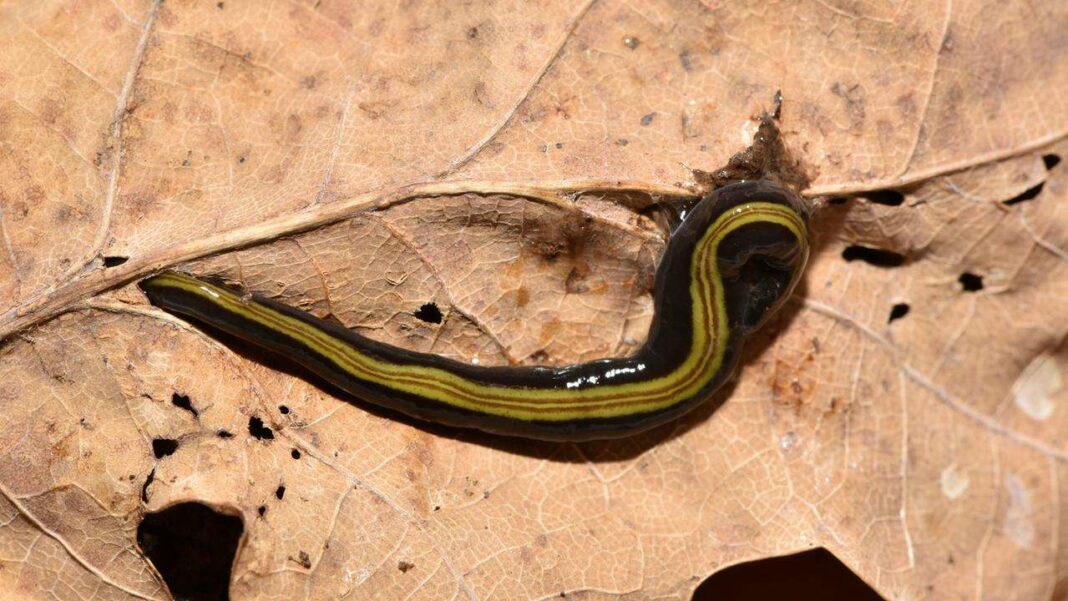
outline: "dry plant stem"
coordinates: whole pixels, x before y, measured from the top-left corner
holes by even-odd
[[[1068,131],[1062,130],[1030,141],[1017,147],[990,152],[961,161],[938,165],[925,170],[910,171],[907,165],[897,176],[865,182],[852,182],[847,185],[835,184],[810,187],[803,191],[804,196],[824,196],[847,195],[884,189],[898,188],[913,185],[935,178],[1028,154],[1056,143],[1068,137]]]

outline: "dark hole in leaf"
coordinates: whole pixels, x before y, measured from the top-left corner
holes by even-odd
[[[249,419],[248,429],[250,434],[254,437],[261,440],[265,439],[270,440],[275,437],[271,428],[265,426],[261,418],[254,416]]]
[[[964,292],[975,292],[983,289],[984,285],[982,276],[969,272],[965,272],[959,277],[959,281]]]
[[[143,503],[148,503],[148,496],[147,492],[149,487],[154,480],[155,469],[153,468],[148,475],[142,487],[141,498]]]
[[[293,449],[292,448],[291,453],[292,458],[296,460],[301,458],[301,452],[297,449]]]
[[[1012,205],[1031,200],[1038,196],[1041,192],[1044,186],[1044,183],[1041,183],[1026,190],[1020,194],[1005,201],[1003,204],[1008,205]]]
[[[906,303],[897,303],[892,308],[889,316],[888,323],[890,323],[898,319],[905,317],[910,312],[910,306]]]
[[[719,571],[704,581],[694,592],[693,601],[750,600],[758,601],[788,599],[792,601],[883,601],[877,593],[826,549],[819,548],[797,554],[742,563]]]
[[[1045,166],[1047,170],[1051,170],[1055,167],[1061,162],[1061,158],[1058,154],[1043,154],[1043,161]]]
[[[265,514],[267,507],[260,505],[257,510],[259,515],[262,516]]]
[[[193,407],[189,396],[175,392],[172,395],[172,404],[180,408],[188,411],[192,413],[194,417],[198,416],[198,411]]]
[[[281,414],[286,415],[290,413],[290,409],[285,405],[279,405],[278,409]]]
[[[220,430],[216,433],[219,438],[228,439],[234,437],[233,433],[230,432],[226,430]]]
[[[128,261],[129,257],[123,256],[103,256],[103,263],[105,268],[109,268],[118,266],[123,264]]]
[[[285,494],[286,488],[284,485],[279,485],[275,491],[275,495],[277,499],[281,500],[283,499]]]
[[[439,324],[442,322],[442,313],[435,303],[425,303],[414,313],[415,317],[425,322]]]
[[[176,451],[179,446],[179,441],[172,439],[157,438],[152,441],[153,454],[157,460],[170,455],[171,455]]]
[[[845,204],[849,201],[849,197],[843,196],[836,196],[828,199],[827,203],[834,205],[841,205]]]
[[[842,256],[846,261],[860,260],[875,266],[882,267],[896,267],[902,265],[905,261],[905,256],[899,253],[887,250],[873,248],[857,245],[850,245],[843,251]]]
[[[182,503],[160,512],[146,515],[138,527],[137,540],[146,557],[153,563],[176,599],[203,601],[222,601],[228,599],[231,567],[244,526],[239,518],[218,513],[199,503]]]
[[[862,193],[863,197],[874,203],[890,206],[900,206],[904,201],[904,195],[900,192],[896,190],[891,190],[878,190]]]

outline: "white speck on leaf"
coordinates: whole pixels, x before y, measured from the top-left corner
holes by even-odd
[[[944,495],[950,499],[957,499],[966,491],[970,484],[970,479],[967,473],[954,463],[947,466],[942,470],[940,479],[941,489]]]
[[[1036,357],[1023,371],[1012,387],[1012,392],[1015,405],[1021,409],[1024,413],[1033,419],[1041,421],[1048,419],[1052,414],[1055,408],[1052,398],[1063,386],[1060,370],[1054,359],[1050,355],[1043,353]]]
[[[1006,474],[1004,483],[1009,496],[1009,505],[1006,512],[1003,524],[1003,530],[1008,537],[1021,548],[1029,548],[1034,540],[1033,508],[1030,493],[1023,481],[1015,474]]]
[[[797,440],[797,436],[796,433],[791,431],[781,436],[780,441],[780,446],[781,450],[786,451],[796,444]]]

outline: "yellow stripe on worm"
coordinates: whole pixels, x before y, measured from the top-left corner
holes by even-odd
[[[767,181],[727,185],[699,201],[672,234],[657,272],[654,323],[648,340],[634,356],[556,368],[530,367],[481,367],[380,343],[294,308],[169,270],[140,283],[153,304],[264,348],[300,364],[329,383],[354,396],[426,420],[510,435],[557,440],[577,440],[624,436],[673,419],[705,399],[732,375],[744,338],[770,315],[794,289],[807,259],[809,240],[805,207],[798,197]]]

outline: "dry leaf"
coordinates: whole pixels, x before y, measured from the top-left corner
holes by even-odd
[[[241,518],[245,529],[230,587],[234,599],[686,598],[704,577],[732,563],[825,546],[888,599],[1051,599],[1068,595],[1068,391],[1068,300],[1068,126],[1068,6],[1054,0],[1026,3],[683,2],[399,3],[102,0],[26,2],[0,6],[0,395],[1,590],[5,598],[166,599],[167,587],[136,545],[136,527],[146,513],[193,500]],[[725,405],[633,439],[576,445],[509,441],[415,424],[334,397],[290,372],[232,349],[146,304],[131,282],[167,265],[225,277],[393,344],[487,364],[561,364],[628,353],[643,341],[651,316],[649,288],[664,236],[641,208],[697,192],[692,169],[713,170],[745,147],[779,89],[785,143],[813,178],[808,196],[836,195],[818,211],[816,254],[797,297],[760,337]],[[440,311],[440,323],[416,316],[429,303]]]

